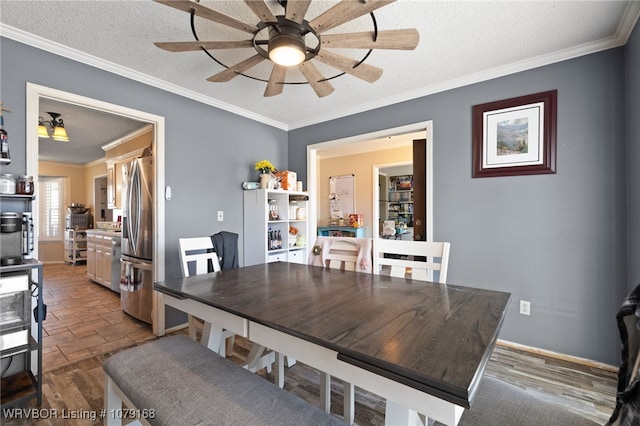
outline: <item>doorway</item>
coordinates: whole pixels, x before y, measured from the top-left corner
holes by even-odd
[[[433,222],[432,218],[433,212],[433,157],[432,153],[433,139],[432,121],[426,121],[356,136],[319,143],[307,146],[307,186],[310,192],[309,209],[309,231],[312,236],[317,235],[319,199],[322,195],[319,190],[320,184],[319,180],[320,172],[319,160],[324,156],[329,155],[337,156],[378,150],[382,140],[393,138],[400,135],[416,134],[417,138],[426,138],[425,149],[425,202],[426,206],[425,217],[425,239],[433,242]],[[371,181],[375,183],[368,190],[370,194],[369,203],[371,218],[380,218],[380,201],[378,180],[381,169],[389,164],[380,163],[371,165]],[[366,233],[373,238],[379,238],[378,226],[372,226],[371,233]],[[405,142],[410,145],[415,137]]]
[[[379,186],[378,195],[378,204],[379,208],[378,219],[378,228],[379,236],[388,238],[392,238],[406,240],[412,240],[414,234],[413,230],[414,226],[412,185],[408,189],[404,188],[403,183],[408,182],[412,183],[412,179],[414,172],[413,162],[408,163],[394,163],[377,165],[378,169],[378,182]]]
[[[41,98],[56,100],[95,110],[117,115],[150,124],[153,128],[152,148],[156,159],[154,195],[154,232],[155,237],[154,252],[154,258],[162,259],[164,254],[165,238],[164,188],[165,184],[164,177],[165,136],[164,117],[141,111],[54,89],[34,84],[28,82],[26,101],[26,138],[27,174],[34,177],[34,186],[38,188],[39,163],[39,156],[37,126],[39,114],[39,104]],[[164,261],[153,262],[154,268],[154,281],[165,280]],[[39,200],[36,196],[33,207],[34,221],[38,221],[37,213]],[[33,256],[38,257],[37,249],[38,242],[34,241],[36,249]],[[153,306],[153,311],[159,314],[155,308],[156,302],[154,297]],[[158,324],[155,317],[153,323]]]

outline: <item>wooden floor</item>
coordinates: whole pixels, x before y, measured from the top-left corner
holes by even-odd
[[[2,425],[97,425],[102,423],[99,414],[103,406],[103,382],[102,361],[114,353],[154,338],[150,326],[134,319],[120,311],[119,295],[86,279],[86,266],[45,265],[44,300],[48,307],[47,319],[44,323],[45,337],[43,341],[43,409],[56,409],[57,417],[37,420],[0,418]],[[494,351],[486,372],[564,406],[602,424],[608,420],[614,405],[616,374],[615,369],[581,365],[542,354],[537,354],[507,345],[499,344]],[[285,389],[319,407],[319,372],[299,362],[285,372]],[[380,425],[384,423],[384,400],[358,388],[356,392],[356,423],[360,425]],[[342,385],[338,379],[332,382],[332,413],[341,418],[342,408]],[[250,342],[237,337],[232,360],[241,364],[248,353]],[[275,380],[263,370],[259,374],[269,380]],[[35,402],[31,402],[25,408],[36,408]]]

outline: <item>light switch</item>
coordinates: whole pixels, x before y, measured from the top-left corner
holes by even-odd
[[[219,221],[223,221],[223,211],[218,211],[217,214],[217,220]]]

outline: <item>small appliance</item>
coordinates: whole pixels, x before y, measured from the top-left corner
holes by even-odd
[[[22,263],[23,259],[30,259],[34,248],[34,226],[31,212],[2,212],[0,215],[0,265],[5,266],[18,264]]]
[[[20,213],[14,212],[2,212],[0,215],[0,264],[4,266],[22,263],[22,217]]]
[[[66,229],[85,229],[89,228],[89,223],[90,217],[88,212],[79,214],[70,213],[66,215]]]
[[[0,350],[5,350],[28,344],[29,329],[31,321],[30,314],[31,300],[29,288],[29,275],[22,272],[17,272],[13,273],[4,273],[0,278]]]

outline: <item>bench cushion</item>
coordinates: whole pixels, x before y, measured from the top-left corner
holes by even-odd
[[[571,411],[566,408],[536,396],[532,393],[498,379],[485,375],[482,379],[475,399],[470,409],[464,412],[458,426],[509,426],[513,425],[528,426],[550,425],[559,426],[597,426],[598,424]]]
[[[248,371],[211,351],[184,335],[162,338],[116,354],[104,361],[103,369],[115,383],[138,409],[155,409],[155,419],[149,419],[151,424],[182,425],[332,425],[343,425],[341,421],[288,392],[279,388],[267,380]]]

